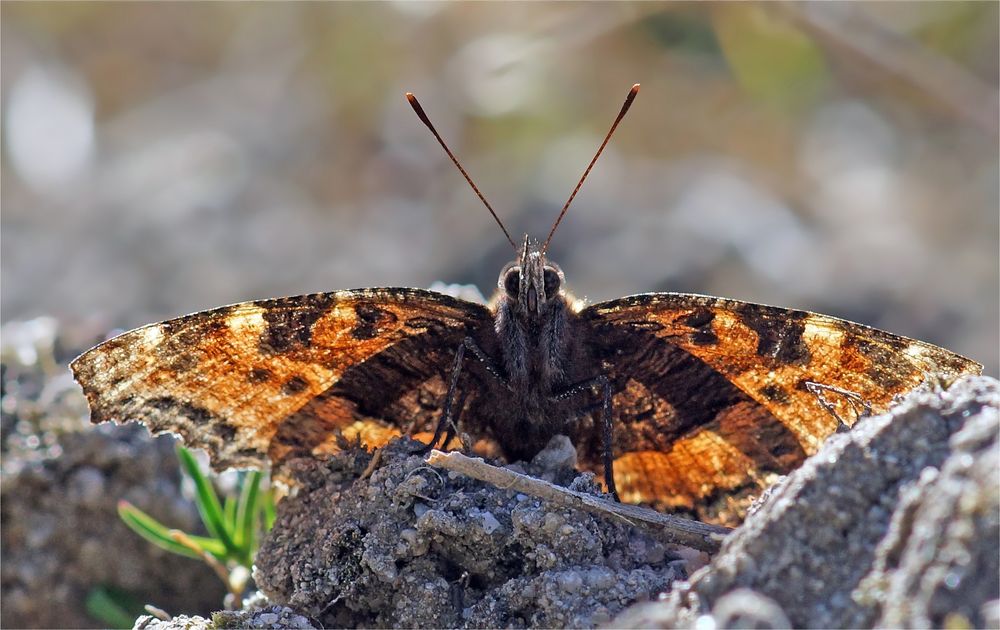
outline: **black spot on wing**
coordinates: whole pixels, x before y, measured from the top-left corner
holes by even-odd
[[[702,328],[711,323],[715,317],[715,313],[711,310],[707,308],[700,308],[695,310],[689,314],[679,319],[684,324],[694,329]]]
[[[690,334],[691,342],[697,345],[714,345],[718,343],[718,337],[712,327],[712,323],[715,317],[715,313],[711,310],[707,308],[698,308],[688,315],[679,319],[681,323],[694,329]]]
[[[442,326],[442,321],[420,316],[406,318],[405,326],[410,329],[423,331],[432,328]]]
[[[379,327],[392,323],[397,320],[395,315],[372,304],[359,304],[355,306],[356,319],[356,323],[350,334],[356,339],[363,340],[375,338],[379,333]]]
[[[781,313],[780,317],[776,317],[774,309],[753,304],[741,304],[736,311],[745,325],[756,332],[758,336],[757,354],[764,357],[770,357],[781,363],[801,365],[807,364],[811,358],[811,353],[803,338],[804,328],[804,320],[808,317],[808,313],[789,309]]]
[[[224,422],[216,422],[211,425],[211,431],[225,442],[232,442],[236,436],[236,429],[232,426]]]
[[[789,400],[789,396],[786,390],[780,386],[775,384],[770,384],[760,389],[760,394],[767,400],[780,404],[786,404]]]
[[[262,353],[269,355],[287,352],[296,348],[306,348],[311,344],[312,327],[328,310],[336,301],[335,295],[327,293],[275,300],[270,300],[254,303],[264,309],[263,317],[267,325],[259,340],[259,347]]]
[[[704,346],[714,345],[718,344],[719,340],[716,334],[711,330],[698,330],[691,333],[690,338],[693,344]]]
[[[247,381],[252,384],[257,384],[269,381],[273,377],[273,373],[269,370],[265,368],[254,368],[247,374]]]
[[[291,378],[282,385],[282,392],[286,395],[292,395],[300,393],[308,387],[307,381],[300,376],[296,375]]]

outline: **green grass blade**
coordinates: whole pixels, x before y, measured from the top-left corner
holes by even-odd
[[[173,553],[197,559],[200,557],[192,550],[172,540],[169,534],[169,529],[142,511],[126,501],[122,500],[118,504],[118,513],[123,522],[131,529],[146,540],[157,546]]]
[[[264,531],[267,532],[271,530],[276,519],[276,508],[273,490],[270,490],[265,493],[263,502],[261,501],[264,518]]]
[[[99,586],[92,589],[87,595],[85,601],[85,608],[88,614],[108,627],[127,629],[132,628],[135,621],[142,613],[142,609],[133,597],[116,589],[110,589],[103,586]]]
[[[240,549],[242,546],[238,539],[237,516],[237,501],[235,497],[231,496],[226,496],[224,502],[224,520],[227,531],[233,539],[235,545]]]
[[[262,475],[259,471],[251,471],[243,478],[237,509],[237,526],[235,536],[237,544],[245,553],[248,560],[252,562],[251,556],[256,546],[257,523],[259,522],[259,505],[260,495],[259,491]]]
[[[201,559],[197,553],[185,546],[175,541],[170,535],[171,529],[163,525],[138,508],[123,499],[118,505],[118,512],[120,517],[127,526],[148,541],[168,551],[196,559]],[[219,558],[224,558],[226,553],[225,546],[218,539],[192,535],[186,535],[205,551]]]
[[[184,533],[187,538],[195,543],[203,550],[211,554],[221,561],[225,561],[227,551],[221,541],[217,539]]]
[[[226,527],[222,505],[209,479],[203,475],[193,455],[185,448],[178,445],[177,450],[178,457],[184,470],[196,485],[196,504],[207,529],[216,538],[220,540],[225,547],[227,554],[234,556],[239,555],[239,550],[234,543]]]

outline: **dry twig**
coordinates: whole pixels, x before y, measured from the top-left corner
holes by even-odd
[[[668,543],[682,545],[710,553],[718,551],[722,540],[732,529],[704,523],[662,513],[639,506],[617,503],[564,488],[542,480],[488,464],[480,458],[470,458],[458,452],[444,452],[433,449],[427,459],[429,464],[458,472],[501,488],[525,493],[550,502],[604,516],[610,515],[646,528]]]

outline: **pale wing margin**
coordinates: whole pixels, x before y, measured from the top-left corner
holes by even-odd
[[[340,291],[242,303],[198,313],[132,330],[90,349],[72,362],[70,367],[89,401],[92,423],[142,421],[154,433],[170,432],[180,434],[188,445],[204,448],[209,452],[214,468],[259,467],[266,463],[269,444],[281,420],[336,383],[346,368],[359,364],[401,340],[433,331],[460,339],[493,321],[486,307],[430,291],[405,288],[387,288]]]

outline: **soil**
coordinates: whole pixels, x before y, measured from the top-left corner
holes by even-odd
[[[300,610],[327,627],[591,627],[607,623],[629,604],[654,598],[686,575],[686,563],[676,548],[669,548],[645,531],[574,510],[547,505],[531,497],[427,466],[421,453],[423,444],[406,439],[391,443],[382,451],[381,464],[368,478],[361,478],[373,455],[357,448],[329,461],[299,460],[295,473],[300,485],[298,495],[280,503],[278,521],[257,557],[255,581],[268,598]],[[590,474],[580,475],[567,466],[573,459],[551,455],[565,452],[565,441],[557,440],[524,468],[524,472],[594,494],[602,493]]]

